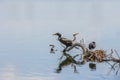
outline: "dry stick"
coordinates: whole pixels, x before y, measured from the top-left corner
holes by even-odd
[[[112,69],[116,70],[115,69],[113,65],[112,65],[107,61],[104,62],[108,63],[111,67],[110,73]],[[108,55],[106,56],[110,56],[111,59],[113,53],[113,49],[111,49],[111,53]],[[115,64],[114,63],[114,65],[115,65]]]
[[[80,42],[81,44],[84,43],[84,39],[81,39]]]
[[[117,60],[117,61],[119,64],[118,63],[118,68],[116,72],[116,76],[120,68],[120,64],[120,60]],[[118,57],[120,59],[120,57],[117,51],[115,50],[114,50]]]
[[[75,54],[77,55],[73,56],[73,58],[75,58],[81,54]]]
[[[109,62],[105,61],[107,63],[111,66],[112,69],[112,66]],[[114,70],[115,70],[115,69],[114,68]]]
[[[120,60],[120,57],[117,51],[115,50],[114,50],[118,57]]]
[[[120,68],[120,63],[117,71],[116,72],[116,76]]]
[[[107,57],[112,58],[113,50],[114,49],[111,49],[111,53],[107,55]]]
[[[76,40],[76,36],[80,33],[77,33],[73,34],[74,39],[72,40],[75,41]]]
[[[78,43],[75,43],[65,51],[70,51],[71,50],[75,47],[78,46],[82,48],[83,52],[84,55],[86,53],[86,49],[85,46],[80,43],[76,42]]]
[[[115,67],[114,66],[118,64],[119,66],[116,72],[116,76],[120,68],[120,64],[116,58],[115,60],[113,59],[111,60],[104,60],[107,61],[111,61],[115,62],[111,67],[111,68],[110,72],[109,73],[113,70],[112,69],[115,70]]]
[[[111,71],[112,69],[115,70],[114,66],[118,63],[114,63],[111,67]]]
[[[73,34],[74,39],[72,41],[74,42],[76,40],[76,36],[80,33],[77,33]],[[81,51],[78,47],[75,47],[75,48],[80,50]]]
[[[113,70],[112,69],[115,70],[114,66],[118,63],[114,63],[111,67],[111,68],[110,72],[109,73]]]
[[[115,58],[110,61],[112,61],[120,64],[120,59],[115,59]]]
[[[120,63],[120,57],[116,50],[114,50],[119,59],[117,59],[113,57],[112,58],[113,50],[111,50],[111,54],[107,55],[109,56],[110,55],[111,60],[109,60],[117,63]]]

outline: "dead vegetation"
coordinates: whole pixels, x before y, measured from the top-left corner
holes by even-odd
[[[96,64],[93,62],[100,63],[104,62],[108,63],[111,68],[111,69],[110,73],[112,70],[116,71],[116,75],[117,74],[120,68],[120,57],[117,51],[115,50],[111,50],[111,53],[108,53],[104,50],[95,50],[96,45],[94,44],[93,50],[91,50],[91,48],[85,46],[89,46],[84,43],[84,39],[81,39],[79,43],[79,41],[74,42],[76,39],[76,35],[78,35],[78,33],[74,34],[73,33],[74,39],[72,40],[61,37],[61,35],[59,32],[58,39],[58,40],[64,49],[62,51],[62,57],[60,58],[60,62],[57,69],[56,70],[57,73],[60,73],[61,72],[63,67],[71,65],[73,68],[74,66],[74,72],[78,72],[77,69],[77,67],[75,66],[79,65],[83,65],[88,62],[89,62],[89,67],[93,70],[97,69],[96,68]],[[74,48],[76,49],[80,49],[81,53],[80,51],[79,54],[75,54],[73,57],[70,53],[70,51],[74,49]],[[52,47],[50,51],[51,53],[55,53],[53,45],[52,46]],[[115,54],[119,57],[118,58],[114,57],[113,54]],[[65,59],[62,59],[64,55]],[[114,64],[109,63],[111,62]],[[56,34],[58,34],[57,32]]]

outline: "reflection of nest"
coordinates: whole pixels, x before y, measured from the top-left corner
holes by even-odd
[[[105,58],[106,60],[106,51],[102,50],[96,50],[94,51],[90,51],[85,54],[84,53],[83,60],[89,61],[88,62],[90,61],[93,62],[102,62]]]
[[[89,63],[89,68],[92,70],[96,70],[96,64],[94,63]]]

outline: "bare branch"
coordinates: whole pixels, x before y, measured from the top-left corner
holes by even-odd
[[[120,60],[120,57],[117,51],[115,50],[114,50],[118,57]]]
[[[119,66],[116,72],[116,76],[120,68],[120,64],[117,66]]]
[[[73,34],[74,39],[71,41],[75,41],[76,39],[76,35],[80,34],[78,33],[74,33],[76,34]]]
[[[77,46],[82,48],[83,52],[84,55],[86,53],[86,49],[84,45],[80,43],[76,42],[78,43],[74,43],[71,47],[67,48],[66,52],[67,51],[69,51],[73,49],[73,48]]]

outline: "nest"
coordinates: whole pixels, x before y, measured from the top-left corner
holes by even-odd
[[[107,58],[106,51],[102,50],[97,50],[93,51],[88,51],[85,55],[84,53],[83,60],[86,60],[88,62],[101,62]]]

